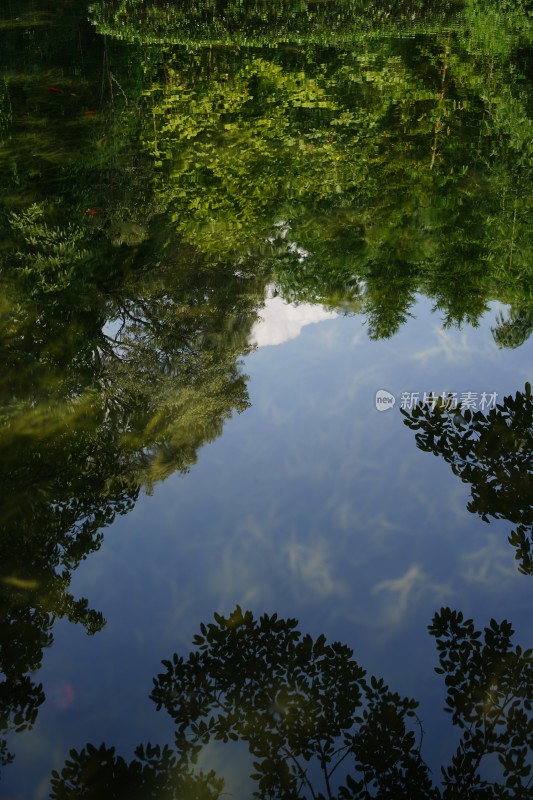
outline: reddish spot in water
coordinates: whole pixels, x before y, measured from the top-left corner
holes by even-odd
[[[96,115],[98,111],[94,110],[85,110],[81,112],[81,115]]]
[[[49,86],[47,87],[49,91],[57,93],[63,93],[62,90],[56,87],[52,86]]]
[[[89,209],[85,209],[85,213],[92,216],[99,216],[103,213],[101,211],[93,209],[87,208]]]
[[[70,707],[73,702],[75,698],[75,692],[71,684],[67,682],[63,682],[59,688],[57,692],[56,698],[56,704],[59,709],[64,710]]]

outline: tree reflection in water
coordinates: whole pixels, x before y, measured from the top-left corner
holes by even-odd
[[[529,798],[533,739],[533,652],[512,644],[513,629],[510,623],[492,620],[482,632],[460,613],[445,607],[435,614],[428,631],[435,639],[440,662],[436,672],[443,676],[447,689],[445,709],[460,733],[459,743],[450,765],[442,769],[442,785],[436,786],[421,753],[421,725],[417,715],[418,702],[393,692],[382,680],[366,674],[347,646],[300,633],[296,620],[264,615],[258,619],[238,607],[227,618],[215,613],[215,623],[201,625],[188,659],[175,654],[155,680],[151,697],[158,709],[165,708],[177,726],[174,747],[138,747],[135,759],[128,764],[112,748],[88,746],[80,752],[72,751],[61,773],[52,773],[53,800],[100,797],[127,798],[211,798],[222,796],[224,783],[213,772],[205,773],[194,767],[203,749],[213,740],[245,742],[253,759],[254,796],[260,798],[310,798],[314,800],[360,798]],[[495,755],[500,765],[499,780],[483,778],[484,766]]]
[[[44,649],[52,645],[54,620],[61,618],[84,625],[88,633],[96,633],[106,623],[101,613],[89,609],[87,599],[75,599],[68,590],[72,576],[81,562],[100,548],[106,527],[133,508],[142,486],[147,490],[174,471],[189,472],[202,445],[220,435],[226,419],[249,406],[245,379],[238,358],[244,351],[262,291],[262,282],[213,273],[207,278],[197,269],[195,279],[182,271],[155,271],[146,282],[138,277],[113,294],[112,317],[118,317],[120,330],[111,337],[104,332],[105,317],[97,306],[94,314],[102,327],[94,331],[75,326],[78,337],[74,348],[69,328],[62,330],[63,346],[53,348],[57,363],[30,375],[22,369],[14,370],[18,384],[14,398],[0,380],[0,415],[4,422],[0,438],[4,450],[0,459],[0,683],[0,733],[32,727],[44,698],[42,687],[29,678],[41,665]],[[23,360],[24,332],[5,343],[5,356],[15,364]],[[42,346],[57,342],[57,326],[43,324]],[[0,764],[13,760],[5,742],[0,738]],[[55,322],[53,313],[41,313],[41,320]],[[61,384],[62,369],[71,378]]]
[[[507,519],[516,526],[508,541],[515,547],[520,573],[533,575],[533,507],[531,501],[533,494],[533,476],[530,465],[533,442],[533,401],[530,384],[526,382],[524,391],[517,391],[515,397],[509,396],[485,414],[481,411],[472,412],[467,409],[452,409],[449,400],[440,398],[433,404],[420,404],[411,411],[402,410],[406,425],[417,432],[415,438],[419,449],[444,457],[454,472],[462,481],[471,485],[471,499],[467,506],[468,510],[479,515],[487,523],[490,518]]]
[[[103,529],[134,506],[139,490],[193,464],[200,446],[220,435],[224,420],[249,404],[239,365],[265,284],[274,278],[285,298],[318,302],[367,315],[370,338],[391,337],[407,319],[418,292],[432,298],[447,325],[477,322],[491,299],[511,307],[492,332],[499,347],[518,347],[531,334],[532,141],[529,60],[532,39],[528,4],[486,1],[481,15],[476,3],[454,3],[438,13],[424,0],[401,0],[391,18],[388,2],[212,2],[169,4],[138,0],[91,3],[91,18],[105,38],[88,28],[85,3],[43,4],[51,24],[41,25],[34,1],[21,0],[2,11],[2,51],[12,70],[0,88],[3,179],[1,289],[3,373],[0,377],[2,436],[0,546],[0,730],[30,727],[45,696],[31,676],[52,640],[52,621],[61,616],[97,632],[104,618],[68,592],[72,571],[101,543]],[[354,696],[331,707],[330,684],[315,699],[275,693],[260,716],[272,745],[257,744],[242,720],[232,734],[266,751],[257,772],[262,797],[313,793],[294,761],[280,758],[280,736],[300,765],[309,755],[333,781],[352,760],[361,789],[345,782],[349,796],[434,793],[408,724],[413,707],[363,677],[354,679]],[[533,572],[527,454],[531,449],[531,394],[516,400],[485,420],[456,415],[456,430],[442,428],[438,446],[427,440],[473,488],[471,510],[484,516],[505,517],[517,526],[511,537],[524,572]],[[136,796],[216,796],[222,790],[214,777],[196,778],[190,770],[191,752],[180,739],[175,749],[143,750],[131,765],[109,750],[84,750],[55,784],[56,796]],[[314,721],[322,736],[340,740],[337,757],[282,713],[276,703]],[[455,768],[477,798],[497,790],[473,784],[463,757],[450,769],[448,796],[462,796]],[[414,421],[429,438],[443,421],[437,415]],[[314,668],[329,661],[322,641]],[[340,645],[331,660],[352,663]],[[514,783],[496,796],[520,796]],[[272,757],[280,771],[268,785]],[[112,38],[134,44],[126,54]],[[304,672],[311,657],[301,643]],[[451,64],[443,86],[444,53]],[[478,437],[473,460],[466,455]]]

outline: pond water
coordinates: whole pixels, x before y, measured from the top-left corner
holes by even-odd
[[[1,400],[0,635],[0,798],[265,798],[529,798],[533,783],[532,529],[533,355],[533,18],[527,1],[464,0],[445,7],[427,2],[205,2],[8,0],[0,12],[0,223]]]

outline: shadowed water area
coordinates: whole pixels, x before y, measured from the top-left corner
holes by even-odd
[[[0,17],[0,799],[243,800],[480,800],[533,796],[533,397],[533,4],[527,0],[456,0],[447,4],[416,0],[255,0],[175,0],[3,0]]]

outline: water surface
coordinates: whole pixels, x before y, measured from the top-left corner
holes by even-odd
[[[527,4],[470,1],[436,12],[429,3],[330,2],[261,4],[53,3],[17,1],[8,3],[0,19],[1,296],[2,378],[0,720],[3,797],[251,797],[404,797],[501,796],[528,797],[531,770],[533,669],[530,647],[533,327],[532,272],[531,20]]]

